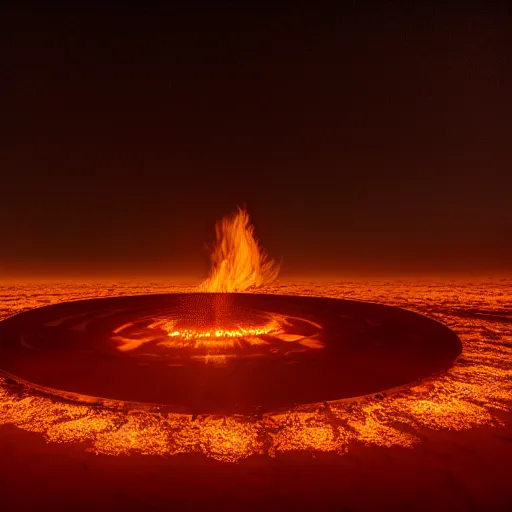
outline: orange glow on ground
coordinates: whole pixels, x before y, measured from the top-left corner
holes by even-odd
[[[199,330],[189,329],[174,330],[176,323],[174,322],[169,322],[163,326],[163,329],[167,331],[169,337],[178,338],[185,340],[219,340],[233,338],[240,338],[250,336],[257,336],[269,334],[279,330],[279,324],[275,319],[273,321],[261,327],[240,326],[235,329],[228,329],[218,328],[214,330],[203,331]]]
[[[409,448],[429,439],[430,432],[490,428],[512,423],[512,331],[510,327],[512,295],[512,281],[464,282],[405,281],[377,282],[299,283],[276,286],[265,291],[273,293],[358,299],[399,306],[421,313],[446,324],[457,333],[463,344],[463,353],[448,372],[390,393],[349,400],[299,407],[286,412],[258,417],[177,415],[166,411],[111,401],[100,404],[75,404],[49,397],[14,383],[5,376],[0,376],[0,424],[10,424],[31,432],[38,432],[50,442],[81,443],[93,452],[112,455],[136,453],[150,455],[173,455],[187,453],[200,453],[223,462],[235,462],[254,455],[278,457],[280,453],[295,451],[346,453],[354,442],[375,446]],[[52,303],[94,297],[181,291],[193,291],[193,287],[175,287],[162,283],[143,284],[139,282],[106,286],[100,283],[65,283],[12,286],[0,288],[3,302],[1,319],[24,310]]]
[[[268,326],[261,328],[253,328],[249,327],[236,330],[225,330],[207,331],[205,332],[185,329],[185,330],[169,332],[168,336],[173,337],[178,337],[187,340],[193,340],[209,338],[213,339],[234,338],[239,338],[247,336],[256,336],[270,333],[274,331],[277,326]]]
[[[175,322],[169,322],[162,327],[171,339],[167,342],[159,343],[174,347],[183,346],[197,348],[208,348],[212,349],[221,348],[233,348],[243,340],[253,345],[260,344],[266,344],[267,342],[259,337],[263,335],[268,335],[281,332],[279,331],[280,325],[275,319],[262,327],[252,327],[248,326],[227,330],[220,328],[213,330],[204,331],[191,329],[185,329],[175,330]]]
[[[203,328],[182,327],[183,319],[160,319],[148,325],[148,329],[166,332],[167,339],[157,341],[159,345],[174,349],[187,348],[208,350],[207,354],[203,356],[196,356],[207,362],[225,362],[226,357],[234,357],[234,354],[219,353],[219,349],[232,349],[246,345],[269,345],[268,337],[281,341],[290,342],[296,342],[304,347],[315,349],[323,348],[323,344],[313,336],[309,337],[304,335],[284,332],[290,325],[290,320],[300,320],[320,330],[321,326],[311,321],[268,312],[253,321],[259,325],[252,325],[237,321],[233,322],[228,313],[229,307],[217,312],[222,322],[215,322],[213,326],[207,327],[204,318],[194,318],[198,323],[203,325]],[[115,339],[119,344],[117,348],[123,352],[134,350],[145,344],[155,340],[155,336],[138,336],[133,338],[124,335],[124,331],[134,324],[130,322],[122,325],[114,330]],[[187,325],[194,324],[192,320],[188,318]],[[220,323],[225,321],[225,327]]]

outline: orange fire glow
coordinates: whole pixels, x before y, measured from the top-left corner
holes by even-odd
[[[318,337],[318,331],[322,329],[321,325],[310,320],[271,312],[263,312],[259,317],[255,317],[249,322],[243,319],[235,320],[229,316],[214,319],[211,325],[206,324],[199,314],[197,318],[192,318],[198,322],[196,328],[190,318],[184,323],[183,318],[166,318],[153,321],[147,325],[147,330],[155,330],[154,334],[147,334],[141,335],[136,328],[136,333],[125,332],[135,325],[131,322],[122,325],[112,331],[113,335],[112,340],[116,342],[118,350],[122,352],[132,351],[148,343],[152,343],[172,349],[206,349],[207,353],[191,357],[196,358],[201,358],[205,363],[222,361],[226,363],[227,358],[238,357],[231,349],[252,346],[278,345],[282,343],[295,344],[302,349],[324,349],[324,344]],[[309,333],[305,334],[297,331],[297,323],[307,327]]]
[[[200,289],[206,292],[240,292],[270,284],[277,279],[279,272],[279,266],[263,251],[254,235],[254,226],[250,224],[248,212],[239,208],[235,214],[225,217],[216,224],[216,242],[211,256],[212,260],[212,267],[209,277],[201,284]]]
[[[329,452],[344,455],[357,442],[369,446],[410,448],[420,443],[437,439],[436,431],[479,429],[480,439],[495,439],[493,431],[512,421],[512,334],[509,321],[512,296],[512,281],[469,283],[436,281],[297,283],[269,291],[288,294],[364,300],[408,308],[445,323],[457,332],[463,344],[463,354],[449,371],[388,394],[293,408],[283,413],[269,413],[260,418],[206,415],[200,417],[132,406],[127,410],[127,404],[107,400],[102,408],[96,401],[89,403],[72,403],[37,393],[0,375],[0,425],[14,425],[21,429],[40,433],[49,442],[86,443],[87,449],[102,454],[174,455],[188,453],[201,453],[216,460],[234,462],[252,456],[265,454],[273,458],[287,452]],[[0,312],[0,319],[24,310],[49,303],[112,295],[111,287],[102,283],[72,284],[63,283],[58,286],[25,284],[2,290],[5,312]],[[114,295],[176,291],[185,292],[194,291],[193,287],[169,287],[168,283],[135,283],[121,283]],[[227,356],[207,356],[213,359]]]
[[[174,337],[178,337],[185,340],[212,339],[235,338],[239,338],[249,336],[257,336],[271,333],[278,328],[278,324],[271,323],[260,328],[246,327],[247,328],[242,327],[232,330],[226,330],[218,329],[214,331],[198,331],[190,329],[176,330],[169,332],[167,336]]]
[[[176,321],[167,322],[162,328],[168,333],[169,341],[159,343],[163,345],[174,347],[183,346],[197,348],[201,347],[212,348],[233,348],[242,339],[252,345],[259,344],[266,344],[266,342],[258,336],[280,333],[280,324],[277,317],[272,319],[267,323],[259,327],[247,326],[238,326],[232,329],[227,329],[217,328],[210,330],[180,329],[176,329]]]

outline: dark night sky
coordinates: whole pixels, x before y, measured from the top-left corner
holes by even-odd
[[[0,243],[0,275],[202,275],[208,267],[204,244],[213,237],[213,223],[238,205],[247,205],[263,245],[272,256],[283,259],[283,270],[290,274],[349,275],[353,273],[512,272],[512,135],[511,14],[503,3],[489,1],[477,6],[435,8],[420,4],[380,3],[381,7],[312,8],[313,2],[286,8],[238,7],[235,1],[208,8],[190,1],[164,8],[82,9],[67,7],[22,7],[20,2],[1,8],[0,160],[2,237]]]

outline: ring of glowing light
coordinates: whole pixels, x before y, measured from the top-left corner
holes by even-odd
[[[33,384],[48,393],[88,402],[97,397],[110,400],[157,404],[188,413],[250,413],[284,410],[298,405],[339,400],[377,393],[418,381],[449,368],[462,349],[459,338],[444,325],[410,311],[371,303],[325,298],[248,294],[171,294],[99,299],[57,304],[18,314],[0,323],[0,369],[17,379]],[[218,327],[217,319],[230,323],[225,330]],[[171,321],[172,329],[163,329]]]

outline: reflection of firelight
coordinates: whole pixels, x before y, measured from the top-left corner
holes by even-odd
[[[259,313],[235,307],[231,295],[222,294],[201,294],[190,300],[185,300],[182,316],[178,319],[169,318],[166,322],[158,326],[167,333],[168,337],[186,341],[201,340],[208,341],[250,337],[273,334],[281,330],[286,321],[278,315],[267,313]]]
[[[190,330],[176,331],[169,333],[169,337],[180,337],[184,339],[192,339],[211,338],[215,339],[243,337],[249,335],[255,335],[268,334],[271,330],[270,328],[264,329],[247,328],[247,329],[242,328],[239,330],[220,330],[208,332],[202,332]]]
[[[324,343],[320,340],[321,325],[308,319],[264,311],[254,312],[231,306],[224,309],[232,297],[222,294],[217,295],[207,294],[192,299],[196,304],[187,308],[186,314],[167,313],[162,317],[143,317],[138,321],[122,325],[113,331],[113,338],[120,352],[130,352],[150,343],[169,350],[159,355],[172,359],[192,356],[190,350],[198,351],[206,362],[211,362],[211,356],[242,357],[257,357],[263,353],[256,351],[246,351],[249,347],[253,349],[266,347],[273,353],[289,354],[294,343],[296,352],[324,348]],[[195,359],[200,355],[196,354]]]
[[[248,336],[256,336],[269,334],[277,330],[279,324],[273,322],[261,328],[247,327],[242,327],[232,330],[226,330],[220,329],[209,331],[199,331],[191,329],[177,330],[168,333],[168,337],[178,337],[185,340],[211,339],[240,338]],[[163,327],[166,331],[169,327],[174,327],[174,323],[170,323]]]

